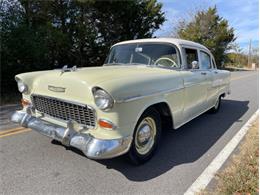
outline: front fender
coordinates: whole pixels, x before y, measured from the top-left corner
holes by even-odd
[[[167,101],[164,96],[165,95],[159,95],[161,96],[145,97],[144,97],[140,99],[127,102],[117,103],[115,106],[115,108],[119,114],[120,117],[118,118],[119,120],[118,122],[127,126],[128,126],[127,130],[127,135],[132,135],[137,124],[137,123],[141,116],[145,111],[145,110],[154,105],[160,103],[165,103],[168,105],[169,109],[170,107]]]

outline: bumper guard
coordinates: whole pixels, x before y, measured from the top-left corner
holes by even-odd
[[[129,150],[131,144],[132,138],[131,136],[126,137],[119,139],[114,139],[104,140],[95,138],[89,134],[81,133],[75,131],[73,127],[74,125],[73,121],[69,121],[67,124],[67,128],[62,127],[45,121],[39,118],[32,116],[29,112],[21,111],[17,111],[11,116],[11,121],[21,124],[23,127],[30,128],[44,135],[52,138],[59,141],[63,144],[67,146],[71,146],[76,148],[82,151],[88,158],[93,159],[107,159],[115,157],[121,155],[125,153]]]

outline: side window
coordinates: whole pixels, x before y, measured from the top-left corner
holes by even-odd
[[[197,61],[198,63],[198,54],[196,49],[191,49],[185,48],[186,59],[187,67],[188,69],[192,69],[192,63],[193,61]]]
[[[210,69],[211,67],[211,59],[209,54],[203,51],[200,51],[201,66],[201,69]]]

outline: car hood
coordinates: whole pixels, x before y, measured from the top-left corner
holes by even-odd
[[[87,100],[93,99],[91,91],[92,87],[97,86],[102,88],[109,92],[115,99],[120,99],[130,95],[134,96],[137,92],[140,96],[140,91],[145,90],[141,87],[145,86],[149,93],[156,89],[167,88],[167,85],[162,86],[162,79],[164,82],[169,77],[173,77],[178,74],[179,71],[172,70],[149,66],[141,66],[137,65],[127,66],[123,66],[117,66],[89,67],[90,68],[79,68],[75,71],[62,72],[61,70],[44,71],[20,74],[15,77],[19,78],[29,85],[30,93],[46,95],[57,97],[63,97],[66,99],[73,99],[81,102]],[[61,93],[49,90],[49,86],[52,86],[66,89],[65,93]]]
[[[124,79],[133,79],[141,77],[142,78],[145,76],[154,76],[164,74],[168,74],[169,72],[173,73],[172,69],[171,71],[170,71],[166,69],[158,68],[150,66],[139,66],[135,65],[129,66],[117,65],[119,66],[110,66],[96,67],[80,68],[75,71],[61,73],[61,71],[60,70],[53,72],[49,72],[50,76],[52,77],[56,77],[62,79],[67,79],[69,78],[75,80],[79,80],[85,82],[90,86],[97,85],[104,82],[108,82],[113,80]],[[44,78],[47,75],[43,75]]]

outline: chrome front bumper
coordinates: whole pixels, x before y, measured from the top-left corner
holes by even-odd
[[[30,128],[44,135],[52,138],[59,141],[64,145],[71,146],[77,148],[83,152],[88,158],[95,159],[107,159],[115,157],[121,155],[125,153],[129,150],[131,144],[132,138],[131,136],[126,137],[119,139],[114,139],[104,140],[95,138],[89,134],[85,134],[81,133],[75,131],[73,127],[73,122],[69,121],[66,128],[47,122],[39,118],[37,118],[28,113],[24,111],[17,111],[11,116],[11,121],[21,124],[23,127]]]

